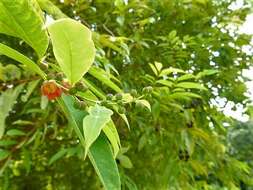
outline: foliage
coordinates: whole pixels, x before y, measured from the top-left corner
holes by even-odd
[[[235,10],[231,8],[232,0],[163,0],[159,1],[139,0],[98,0],[94,1],[22,0],[16,1],[0,0],[0,87],[1,91],[0,100],[0,185],[0,189],[82,189],[86,188],[91,189],[123,190],[148,189],[240,189],[242,184],[249,187],[253,184],[252,165],[247,165],[246,160],[231,152],[231,147],[240,142],[234,141],[227,132],[234,120],[224,115],[213,103],[219,98],[224,98],[227,104],[229,102],[246,107],[250,100],[245,96],[246,88],[244,82],[248,80],[242,77],[242,70],[250,67],[251,57],[242,47],[250,47],[251,36],[239,33],[239,29],[251,7],[250,2],[244,2],[245,6]]]

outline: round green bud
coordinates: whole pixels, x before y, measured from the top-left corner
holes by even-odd
[[[46,71],[48,68],[48,64],[47,63],[43,63],[43,62],[38,66],[44,71]]]
[[[111,94],[107,94],[106,97],[107,100],[112,100],[113,99],[113,95]]]
[[[148,90],[147,87],[145,87],[142,89],[142,93],[147,94],[148,94]]]
[[[119,93],[115,95],[116,100],[122,100],[123,97],[121,93]]]
[[[148,93],[151,93],[153,91],[153,87],[151,86],[147,86],[149,87],[146,87],[148,91]]]
[[[125,114],[126,110],[124,107],[120,106],[118,109],[118,113],[121,114]]]
[[[118,105],[123,106],[124,105],[124,101],[122,100],[118,100],[117,103]]]
[[[88,87],[84,84],[82,82],[78,82],[75,86],[78,91],[84,92],[88,90]]]
[[[102,102],[101,100],[101,106],[108,106],[108,101],[107,100],[103,100]]]
[[[130,94],[134,97],[136,97],[138,94],[136,89],[132,89],[130,92]]]
[[[55,80],[61,81],[62,81],[62,80],[64,76],[65,75],[61,72],[59,73],[57,73],[55,78],[57,79]]]

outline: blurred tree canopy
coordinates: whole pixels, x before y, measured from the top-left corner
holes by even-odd
[[[107,136],[112,148],[117,154],[115,158],[120,176],[121,190],[157,190],[174,189],[193,190],[200,189],[211,190],[250,189],[253,185],[252,158],[252,125],[241,124],[233,128],[235,120],[225,115],[215,103],[222,98],[225,105],[232,102],[235,110],[240,106],[246,108],[251,102],[246,95],[247,89],[245,83],[248,79],[242,75],[242,71],[252,66],[252,55],[243,49],[252,50],[251,36],[240,32],[240,28],[246,17],[252,10],[252,1],[244,1],[243,6],[233,8],[237,1],[231,0],[65,0],[24,0],[18,1],[0,0],[0,130],[0,190],[31,190],[108,189],[104,183],[100,181],[89,159],[83,159],[86,150],[71,123],[71,116],[66,115],[59,100],[49,101],[40,93],[45,80],[61,81],[66,79],[66,72],[61,71],[54,47],[54,37],[49,27],[49,35],[52,41],[42,54],[42,43],[30,45],[29,37],[6,32],[5,23],[8,19],[3,16],[7,11],[4,6],[24,4],[37,10],[36,16],[40,15],[44,28],[55,20],[69,17],[81,23],[92,31],[92,37],[96,50],[95,60],[87,73],[81,79],[87,89],[75,87],[68,90],[69,96],[74,97],[77,110],[84,110],[92,116],[90,108],[95,109],[94,101],[107,110],[113,110],[112,123],[119,135],[120,141],[119,152],[105,129],[99,137]],[[35,73],[36,68],[19,64],[21,58],[11,59],[11,53],[6,53],[6,46],[11,47],[35,62],[43,72],[41,75]],[[16,16],[25,15],[23,24],[33,26],[27,32],[35,35],[37,23],[32,21],[34,16],[25,11],[17,12]],[[66,28],[58,33],[67,32],[70,28]],[[70,115],[75,111],[70,109]]]

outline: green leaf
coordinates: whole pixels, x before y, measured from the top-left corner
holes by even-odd
[[[186,80],[193,79],[197,78],[193,75],[191,74],[186,74],[178,78],[177,79],[178,83],[180,81]]]
[[[6,150],[0,149],[0,161],[5,159],[9,156],[11,152]]]
[[[5,133],[9,136],[22,136],[26,134],[22,131],[17,129],[11,129],[9,130]]]
[[[113,157],[112,151],[110,146],[106,138],[103,134],[101,134],[92,145],[89,150],[88,155],[89,159],[90,159],[103,185],[106,190],[119,190],[121,189],[121,185],[119,173],[116,162]],[[67,117],[71,125],[75,131],[83,147],[85,147],[84,137],[83,137],[81,132],[82,126],[82,121],[85,115],[88,115],[84,111],[78,110],[73,107],[73,102],[76,100],[70,96],[63,95],[62,100],[58,100]]]
[[[56,161],[61,158],[67,153],[67,149],[62,149],[60,150],[55,154],[51,157],[48,164],[50,165]]]
[[[122,91],[115,83],[110,80],[110,75],[103,70],[99,68],[95,67],[91,67],[89,71],[89,74],[96,78],[103,83],[109,87],[117,92],[121,92]]]
[[[27,90],[26,94],[25,94],[21,96],[21,100],[24,102],[26,102],[34,90],[37,86],[40,80],[36,80],[29,82],[26,89],[27,89]]]
[[[48,27],[48,28],[52,42],[54,55],[60,66],[62,70],[72,85],[79,81],[83,76],[90,68],[94,60],[95,56],[95,49],[94,44],[92,40],[92,34],[90,30],[86,27],[80,23],[74,20],[65,18],[67,19],[61,19],[56,21]]]
[[[159,80],[157,81],[156,82],[156,83],[161,84],[165,86],[172,87],[174,83],[170,81],[166,80]]]
[[[11,146],[17,144],[17,141],[11,140],[0,140],[0,147],[6,147]]]
[[[175,68],[171,68],[173,67],[162,70],[160,74],[159,73],[160,78],[162,76],[168,75],[172,73],[184,73],[186,72],[180,69]]]
[[[211,69],[209,70],[205,70],[201,72],[198,73],[196,77],[197,78],[199,79],[200,78],[207,76],[213,75],[219,73],[219,72],[220,71]]]
[[[120,140],[116,127],[111,119],[103,129],[103,131],[107,137],[111,144],[113,148],[114,157],[115,159],[119,151],[120,141]]]
[[[133,167],[133,165],[131,161],[127,156],[123,155],[120,155],[117,157],[120,162],[120,163],[124,168],[128,168],[129,169]]]
[[[32,71],[38,74],[44,79],[46,79],[46,74],[41,70],[39,66],[38,66],[30,59],[24,55],[13,49],[12,48],[5,45],[1,43],[0,44],[0,55],[2,54],[14,60],[23,64],[25,69],[31,70]]]
[[[148,108],[148,109],[151,113],[151,108],[150,103],[146,100],[136,100],[136,103],[140,103],[141,104],[147,108]]]
[[[92,144],[98,137],[99,136],[101,131],[106,125],[110,120],[113,113],[110,109],[108,109],[105,107],[97,105],[94,106],[89,108],[89,115],[85,116],[83,120],[83,131],[85,139],[85,156],[87,155],[89,148]]]
[[[188,89],[196,89],[203,90],[207,90],[207,88],[206,88],[200,84],[199,83],[189,82],[183,82],[176,84],[176,87]]]
[[[13,89],[9,89],[1,93],[0,98],[0,139],[1,139],[4,133],[5,129],[5,120],[15,103],[16,100],[23,87],[23,85],[20,85]]]
[[[191,98],[197,98],[201,99],[203,98],[199,95],[194,93],[188,92],[178,92],[174,93],[168,96],[171,98],[178,99],[184,99],[184,97]]]
[[[67,16],[63,13],[62,12],[62,11],[49,0],[37,0],[37,3],[38,1],[40,7],[49,14],[53,16],[55,19],[66,18]]]
[[[119,190],[121,189],[121,185],[120,178],[117,166],[112,154],[110,146],[106,139],[105,135],[100,135],[100,136],[93,144],[90,148],[90,153],[89,157],[101,181],[104,186],[105,190]]]
[[[46,30],[42,28],[44,24],[41,11],[39,10],[35,0],[0,0],[0,33],[2,33],[16,37],[20,38],[32,47],[36,52],[40,58],[44,55],[47,49],[49,42],[48,36]]]

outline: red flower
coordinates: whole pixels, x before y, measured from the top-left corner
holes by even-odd
[[[42,84],[41,89],[41,91],[42,95],[47,96],[47,97],[49,100],[53,100],[56,99],[56,98],[61,96],[62,92],[62,90],[57,84],[54,80],[49,80],[51,81],[46,81]]]

